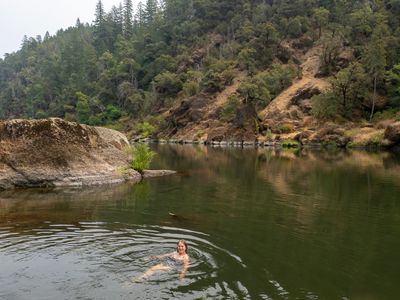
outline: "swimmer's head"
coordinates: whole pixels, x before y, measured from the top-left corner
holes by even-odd
[[[180,240],[177,245],[177,252],[180,254],[185,254],[183,253],[187,254],[188,252],[188,246],[186,241],[184,240]]]

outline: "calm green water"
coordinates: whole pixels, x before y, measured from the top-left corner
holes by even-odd
[[[345,153],[272,151],[267,150],[173,146],[155,146],[157,154],[153,167],[178,170],[178,175],[150,179],[136,185],[128,184],[85,189],[31,190],[0,192],[0,299],[257,299],[399,299],[400,288],[400,158],[393,154],[370,154],[363,152]],[[149,259],[149,256],[173,251],[177,240],[183,238],[188,241],[192,265],[183,281],[179,279],[179,269],[157,274],[142,282],[134,282],[146,269],[160,262]]]

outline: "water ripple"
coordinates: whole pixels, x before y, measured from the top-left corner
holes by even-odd
[[[0,273],[0,295],[5,295],[10,288],[18,292],[13,293],[12,297],[16,298],[37,297],[42,299],[51,298],[87,298],[106,299],[115,298],[115,291],[123,299],[130,298],[134,290],[136,299],[166,298],[176,298],[195,299],[203,297],[211,298],[249,299],[249,292],[245,285],[238,281],[225,280],[218,275],[227,260],[234,261],[239,269],[247,269],[241,258],[230,251],[211,242],[209,235],[191,230],[164,226],[134,226],[120,223],[82,222],[75,224],[56,224],[45,222],[34,228],[22,228],[15,226],[0,227],[0,257],[3,269]],[[180,280],[181,267],[178,265],[168,272],[156,273],[144,281],[138,282],[134,280],[155,264],[166,263],[161,259],[151,259],[152,256],[175,251],[176,244],[179,239],[186,239],[189,245],[190,263],[189,271],[184,279]]]

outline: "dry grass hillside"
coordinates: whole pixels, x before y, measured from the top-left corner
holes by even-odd
[[[312,48],[300,57],[301,62],[302,78],[294,82],[290,87],[285,90],[279,95],[262,111],[258,114],[263,118],[261,119],[269,118],[278,114],[284,114],[287,110],[291,104],[291,100],[302,91],[313,89],[317,90],[322,91],[328,87],[328,83],[325,79],[316,78],[316,74],[317,74],[320,68],[320,54],[322,50],[320,46]]]
[[[295,49],[288,43],[284,45],[299,64],[302,76],[294,81],[291,86],[284,90],[277,96],[263,109],[257,112],[249,105],[242,104],[236,109],[235,116],[228,121],[221,119],[221,112],[226,105],[230,96],[236,94],[241,82],[246,79],[246,72],[240,72],[230,85],[219,93],[213,94],[201,94],[179,101],[168,111],[163,114],[168,126],[158,133],[158,137],[181,140],[230,141],[252,141],[256,140],[264,142],[280,143],[287,140],[294,140],[302,144],[320,144],[335,145],[344,147],[350,145],[357,146],[384,145],[389,143],[384,137],[385,128],[382,124],[354,123],[349,121],[338,123],[317,121],[312,115],[312,97],[324,92],[330,86],[328,78],[317,77],[320,70],[320,56],[322,52],[322,46],[318,45],[311,48],[306,51]]]

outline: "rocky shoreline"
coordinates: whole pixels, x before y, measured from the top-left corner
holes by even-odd
[[[169,144],[202,145],[220,147],[249,147],[272,148],[335,148],[370,149],[398,149],[400,145],[400,122],[396,122],[389,125],[384,129],[373,129],[370,127],[364,127],[372,130],[363,136],[368,137],[363,139],[358,136],[353,136],[346,135],[346,131],[339,127],[332,128],[324,127],[316,133],[312,134],[305,132],[298,133],[290,136],[285,135],[279,136],[274,140],[265,140],[261,139],[249,140],[239,140],[203,139],[194,139],[174,138],[170,139],[156,138],[144,138],[138,136],[130,140],[131,144],[139,142],[140,143]],[[358,128],[360,132],[364,128]]]

